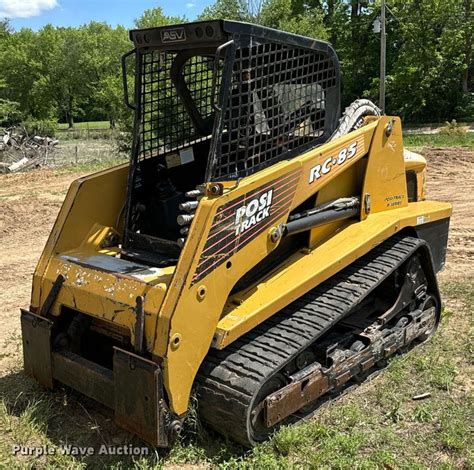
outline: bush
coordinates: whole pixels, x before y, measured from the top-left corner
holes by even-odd
[[[27,120],[22,123],[29,136],[35,135],[39,135],[43,137],[55,137],[56,132],[58,129],[58,125],[57,121],[53,120]]]
[[[452,136],[462,136],[466,134],[466,129],[462,126],[454,119],[450,122],[447,121],[445,126],[440,129],[440,134],[442,134]]]

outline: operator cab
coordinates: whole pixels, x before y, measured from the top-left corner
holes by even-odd
[[[340,111],[339,66],[336,54],[329,44],[259,26],[228,21],[208,21],[134,31],[130,33],[135,49],[123,57],[126,103],[135,110],[134,139],[129,178],[122,257],[137,260],[156,266],[166,266],[176,264],[205,183],[237,180],[284,159],[288,159],[328,140],[336,127]],[[132,55],[135,60],[135,99],[133,104],[128,103],[127,73],[126,69],[127,57]]]

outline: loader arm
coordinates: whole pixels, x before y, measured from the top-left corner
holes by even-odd
[[[160,313],[160,323],[153,353],[164,358],[164,378],[174,411],[178,414],[186,412],[195,375],[210,346],[223,348],[315,286],[336,273],[392,235],[408,228],[415,228],[420,220],[433,222],[448,218],[451,210],[449,204],[422,202],[408,205],[401,125],[398,118],[383,117],[358,130],[303,155],[298,159],[280,163],[241,181],[238,187],[226,192],[221,196],[203,199],[196,215],[196,222],[192,225],[186,246]],[[229,296],[236,283],[255,266],[277,248],[280,241],[271,242],[271,232],[287,221],[290,212],[336,180],[344,188],[344,178],[354,179],[353,167],[359,165],[364,169],[359,172],[358,192],[351,192],[362,200],[359,217],[338,223],[332,230],[338,232],[332,237],[301,249],[265,277],[243,291]],[[268,218],[248,229],[252,234],[235,236],[237,209],[255,196],[274,189],[273,204]],[[337,158],[345,150],[350,156],[339,164]],[[311,238],[317,238],[317,232],[327,230],[324,226],[312,230]],[[386,136],[387,125],[393,126],[392,134]],[[319,178],[313,181],[315,169],[319,169]],[[352,156],[349,149],[355,144],[355,151]],[[199,317],[192,322],[193,312]]]

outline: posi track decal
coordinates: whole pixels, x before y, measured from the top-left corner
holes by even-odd
[[[191,286],[202,279],[246,245],[288,212],[294,196],[301,170],[300,168],[291,172],[233,200],[222,206],[217,211],[192,281]]]
[[[269,217],[272,203],[273,193],[273,188],[265,192],[261,195],[254,198],[239,207],[236,211],[234,226],[235,226],[235,235],[237,236],[242,234],[256,224]]]

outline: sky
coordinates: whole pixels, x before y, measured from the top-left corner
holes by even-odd
[[[17,30],[23,27],[27,27],[36,30],[49,23],[58,26],[76,26],[90,22],[91,20],[104,21],[114,26],[120,24],[126,27],[132,27],[134,19],[140,16],[146,9],[160,6],[166,15],[184,15],[191,20],[201,13],[205,6],[211,4],[213,0],[161,0],[157,1],[147,0],[0,0],[0,18],[9,18],[13,28]]]

